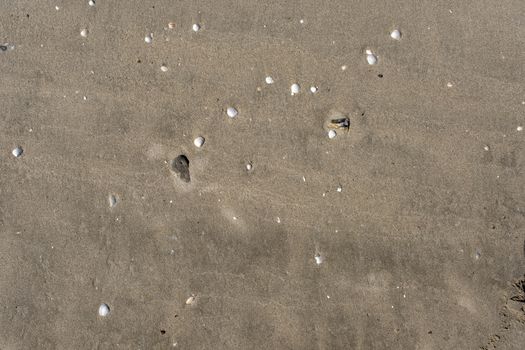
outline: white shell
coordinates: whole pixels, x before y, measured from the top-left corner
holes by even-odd
[[[323,263],[324,259],[318,252],[314,257],[315,259],[316,264],[319,265]]]
[[[168,71],[168,67],[165,65],[161,65],[160,69],[162,72],[166,72]]]
[[[227,111],[227,115],[231,118],[233,118],[237,116],[238,112],[234,107],[228,107],[226,113]]]
[[[336,191],[340,193],[341,191],[342,193],[342,187],[340,186],[339,185],[336,189]]]
[[[290,90],[291,88],[291,94],[292,96],[299,93],[300,89],[300,87],[297,83],[293,83],[295,84],[292,84]]]
[[[151,32],[150,34],[146,35],[144,39],[145,42],[149,44],[152,43],[153,39]]]
[[[21,147],[17,147],[12,150],[12,155],[17,158],[21,156],[23,152],[23,149]]]
[[[95,1],[93,0],[89,0],[88,4],[91,6],[95,6]]]
[[[401,36],[401,34],[399,30],[396,29],[394,30],[390,33],[391,38],[395,40],[400,40]]]
[[[329,130],[328,135],[329,138],[331,139],[335,138],[337,134],[335,130]]]
[[[99,316],[104,317],[110,314],[110,309],[108,305],[104,303],[99,306],[98,311]]]
[[[266,84],[273,84],[274,82],[273,78],[271,76],[267,76],[265,79]]]
[[[191,296],[186,300],[185,304],[186,302],[186,305],[191,305],[195,303],[195,296]]]
[[[194,145],[199,148],[202,147],[205,141],[205,139],[201,136],[200,136],[194,139]]]
[[[246,166],[246,168],[249,172],[252,168],[252,164],[251,163],[247,163]]]
[[[198,24],[193,24],[192,29],[194,32],[198,32],[201,28],[202,27]]]
[[[318,87],[316,86],[311,86],[310,89],[311,93],[317,93],[318,91]]]
[[[82,29],[80,33],[81,36],[83,37],[87,37],[88,33],[88,30],[86,29]]]
[[[115,207],[117,203],[117,199],[115,195],[111,194],[108,199],[109,203],[110,208],[111,207]]]
[[[366,53],[367,57],[366,57],[368,65],[373,65],[377,64],[377,58],[375,54],[373,54],[371,50],[366,50]]]
[[[519,126],[515,129],[518,131],[522,131],[523,130],[523,126]]]

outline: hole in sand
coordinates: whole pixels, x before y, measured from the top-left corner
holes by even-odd
[[[172,160],[170,164],[171,170],[180,177],[180,179],[184,181],[185,182],[189,182],[191,181],[189,169],[189,161],[187,157],[185,155],[181,154]]]

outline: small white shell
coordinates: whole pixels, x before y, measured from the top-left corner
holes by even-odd
[[[238,112],[236,109],[237,108],[232,107],[228,107],[226,112],[227,112],[228,117],[233,118],[235,118],[237,116]]]
[[[110,309],[108,305],[104,303],[99,306],[98,311],[99,316],[104,317],[105,317],[110,314]]]
[[[88,4],[91,6],[95,6],[95,0],[89,0]]]
[[[199,148],[202,147],[205,141],[205,140],[202,136],[198,136],[198,137],[194,139],[194,145]]]
[[[161,65],[160,69],[162,72],[166,72],[168,71],[168,67],[167,66],[163,64],[164,65]]]
[[[252,168],[252,164],[251,163],[247,163],[246,166],[246,168],[249,172]]]
[[[310,88],[310,92],[315,94],[316,93],[318,92],[318,87],[316,86],[311,86]]]
[[[331,139],[335,138],[337,134],[335,130],[329,130],[328,135],[329,138]]]
[[[117,199],[115,195],[111,194],[108,199],[109,203],[110,208],[111,207],[115,207],[117,203]]]
[[[316,253],[314,257],[316,264],[319,265],[323,263],[324,259],[319,253]]]
[[[152,33],[151,33],[147,35],[146,35],[144,39],[145,42],[149,44],[152,43],[153,39]]]
[[[373,65],[377,64],[377,59],[376,55],[372,53],[372,51],[368,49],[367,51],[366,49],[366,56],[367,62],[369,65]]]
[[[399,30],[397,29],[393,30],[390,34],[391,38],[395,40],[400,40],[401,38],[401,34]]]
[[[195,296],[191,295],[193,296],[191,296],[187,299],[185,303],[187,304],[185,305],[193,305],[195,302],[195,298],[196,300]]]
[[[523,126],[519,126],[515,129],[518,131],[523,131]]]
[[[195,23],[195,24],[192,25],[192,29],[194,32],[198,32],[201,28],[201,26],[200,25]]]
[[[267,76],[265,79],[266,84],[273,84],[274,82],[273,78],[271,76]]]
[[[17,147],[12,150],[12,154],[13,156],[18,158],[19,157],[23,154],[23,149],[21,147]]]
[[[81,36],[85,38],[85,36],[86,38],[88,34],[88,30],[86,29],[82,29],[80,33]]]
[[[300,91],[300,87],[297,83],[293,83],[295,84],[292,84],[290,90],[291,88],[291,94],[292,96],[298,94]]]

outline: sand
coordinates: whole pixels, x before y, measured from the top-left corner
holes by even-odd
[[[0,3],[0,66],[2,74],[0,128],[0,349],[522,349],[525,342],[524,281],[525,174],[525,100],[524,4],[521,0],[468,2],[434,1],[189,1],[102,1],[16,1]],[[349,128],[331,123],[336,118],[349,118]],[[200,136],[204,142],[199,149],[193,141]],[[299,84],[299,93],[291,94],[293,83]],[[227,114],[230,107],[238,111],[233,118]],[[367,49],[377,60],[371,66]]]

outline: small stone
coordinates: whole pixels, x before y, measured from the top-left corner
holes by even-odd
[[[329,130],[328,135],[329,138],[331,139],[335,138],[337,134],[335,130]]]
[[[266,84],[270,84],[269,85],[274,83],[274,81],[272,77],[271,76],[267,76],[265,79]]]
[[[104,317],[108,316],[110,312],[110,307],[106,304],[104,303],[99,306],[98,311],[99,316]]]
[[[519,126],[515,129],[518,131],[523,131],[523,126]]]
[[[228,107],[226,112],[227,112],[228,117],[233,118],[235,118],[237,116],[238,112],[234,107]]]
[[[205,140],[202,136],[198,136],[198,137],[194,139],[194,145],[199,148],[202,147],[205,141]]]
[[[152,34],[151,32],[150,34],[146,35],[144,39],[145,42],[149,44],[152,43],[153,39]]]
[[[20,146],[15,148],[12,151],[12,155],[17,158],[21,156],[23,154],[23,150]]]
[[[488,145],[485,145],[484,148],[485,151],[489,151],[490,149]]]
[[[341,193],[342,191],[342,187],[340,186],[338,186],[336,190],[337,192]]]
[[[85,38],[86,38],[88,34],[88,30],[86,29],[82,29],[80,33],[81,36]]]
[[[297,83],[293,83],[295,84],[292,84],[290,90],[291,88],[291,94],[292,96],[298,94],[300,91],[300,87]]]
[[[401,38],[401,34],[399,30],[396,29],[394,30],[390,33],[391,38],[395,40],[400,40]]]
[[[201,28],[202,27],[198,24],[194,24],[192,25],[192,29],[194,32],[198,32]]]
[[[451,88],[453,85],[451,82],[448,82],[447,85],[447,87]]]
[[[342,67],[341,65],[341,70],[343,71],[347,70],[348,66],[347,65],[343,65]]]

